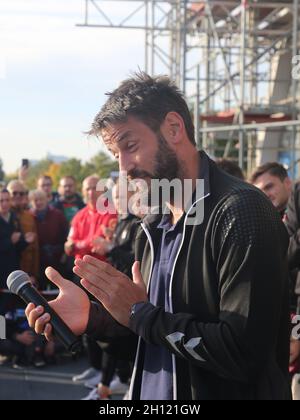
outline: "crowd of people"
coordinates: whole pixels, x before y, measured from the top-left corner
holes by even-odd
[[[55,289],[45,274],[45,269],[50,266],[57,270],[69,279],[80,285],[80,279],[73,272],[74,258],[81,258],[85,255],[92,255],[100,260],[108,262],[126,275],[131,276],[131,268],[134,262],[134,244],[139,220],[143,215],[135,215],[122,211],[120,204],[120,191],[118,183],[113,189],[112,195],[116,214],[98,212],[97,204],[100,194],[97,190],[97,185],[100,180],[96,174],[83,180],[82,197],[76,190],[76,181],[71,175],[60,180],[58,192],[53,191],[53,181],[47,174],[38,178],[36,191],[28,191],[25,181],[15,180],[0,190],[0,314],[5,316],[7,321],[7,340],[0,341],[0,355],[5,356],[14,367],[31,364],[39,368],[55,360],[55,355],[60,349],[59,343],[48,342],[42,337],[38,336],[29,328],[21,303],[6,290],[6,278],[14,270],[21,269],[29,274],[33,285],[43,292]],[[276,162],[263,165],[253,172],[248,181],[264,192],[280,214],[287,227],[291,240],[289,255],[291,316],[300,313],[300,287],[299,262],[300,242],[299,238],[300,226],[300,183],[293,184],[284,166]],[[114,393],[126,393],[130,379],[133,359],[135,354],[134,343],[122,338],[103,342],[86,337],[84,341],[90,366],[85,372],[74,377],[74,381],[85,384],[91,390],[86,399],[107,399]],[[300,343],[291,338],[290,371],[297,383],[300,371]],[[216,161],[219,168],[233,176],[244,180],[244,174],[237,164],[230,160],[220,159]]]
[[[93,121],[89,134],[102,138],[105,146],[118,160],[120,172],[152,188],[152,180],[180,181],[180,188],[188,179],[194,188],[182,203],[174,190],[166,197],[160,189],[157,194],[158,212],[147,214],[132,214],[119,203],[122,188],[114,187],[115,211],[109,214],[95,206],[99,193],[96,188],[98,176],[89,177],[83,184],[84,207],[74,188],[71,176],[62,180],[57,194],[52,192],[51,178],[43,176],[38,183],[38,191],[27,195],[26,187],[17,182],[7,186],[0,196],[0,220],[5,229],[0,241],[10,258],[1,255],[6,272],[18,266],[29,273],[36,287],[50,288],[47,278],[60,289],[59,297],[49,303],[77,336],[84,336],[91,367],[73,380],[93,388],[87,399],[107,399],[117,390],[126,391],[131,376],[128,398],[132,400],[262,400],[290,400],[292,383],[296,399],[299,374],[300,341],[292,322],[299,313],[300,218],[299,183],[292,184],[285,167],[276,162],[268,163],[256,169],[248,180],[233,162],[222,160],[215,162],[205,152],[197,150],[193,120],[183,95],[168,77],[153,77],[141,72],[126,80],[108,95],[108,99]],[[44,342],[44,338],[53,343],[53,329],[50,316],[43,307],[31,303],[24,309],[31,332],[15,330],[0,352],[17,353],[16,341],[21,333],[39,358],[48,356],[54,350]],[[37,224],[44,223],[50,210],[57,219],[59,210],[70,226],[62,241],[45,238],[42,247]],[[4,291],[1,295],[2,309],[17,329],[18,312],[11,313],[7,305],[7,295]],[[47,269],[45,278],[41,261],[54,267]],[[149,187],[145,198],[151,199],[154,191]],[[39,335],[32,338],[32,331]],[[48,236],[46,228],[41,231]]]
[[[45,275],[45,269],[50,266],[63,273],[65,277],[79,285],[79,278],[73,273],[74,259],[86,255],[91,255],[103,261],[108,261],[126,274],[130,273],[134,258],[133,246],[138,217],[121,211],[118,183],[113,189],[112,194],[116,211],[103,213],[97,211],[97,204],[100,194],[97,190],[97,185],[100,180],[98,176],[92,175],[83,181],[82,196],[76,192],[76,181],[71,175],[60,180],[58,192],[54,192],[52,179],[48,176],[41,176],[37,181],[37,189],[29,192],[24,181],[14,180],[0,190],[0,314],[6,317],[7,325],[7,340],[0,340],[0,355],[5,356],[14,368],[30,365],[40,367],[55,361],[56,352],[62,350],[58,342],[48,344],[45,339],[36,335],[29,327],[25,317],[24,308],[19,299],[9,293],[6,287],[7,276],[13,271],[20,269],[28,273],[33,285],[43,293],[52,295],[58,292]],[[104,343],[102,352],[102,344],[88,339],[85,344],[91,365],[90,373],[97,373],[97,381],[93,378],[93,387],[101,383],[100,394],[109,396],[111,392],[109,385],[114,380],[117,369],[123,382],[118,381],[112,389],[118,392],[125,392],[131,374],[129,361],[116,358],[114,353],[120,353],[120,343]],[[85,374],[74,378],[74,381],[88,382],[87,387],[92,386],[88,381],[89,375]],[[98,372],[100,368],[104,374],[101,382]],[[124,349],[126,343],[122,343]]]

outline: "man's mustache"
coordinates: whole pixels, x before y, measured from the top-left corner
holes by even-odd
[[[142,171],[142,170],[135,169],[128,172],[127,177],[128,175],[128,179],[133,180],[137,179],[150,178],[152,179],[153,177],[153,175],[146,171]]]

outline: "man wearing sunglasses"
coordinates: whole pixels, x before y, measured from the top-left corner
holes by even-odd
[[[12,207],[20,223],[22,231],[29,245],[22,253],[21,258],[21,269],[29,274],[32,278],[32,282],[36,284],[38,280],[39,270],[39,251],[37,237],[37,230],[34,218],[27,209],[27,192],[23,183],[17,180],[14,180],[9,183],[7,187],[12,199]]]

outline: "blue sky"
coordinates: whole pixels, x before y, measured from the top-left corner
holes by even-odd
[[[144,32],[136,31],[78,28],[75,24],[83,22],[84,10],[84,0],[0,0],[0,156],[8,173],[16,170],[22,158],[41,159],[49,152],[56,155],[64,155],[87,160],[101,149],[101,145],[94,139],[88,139],[81,133],[88,129],[93,118],[105,101],[105,93],[115,88],[119,82],[139,67],[143,69],[144,63]],[[107,12],[118,17],[124,15],[114,2],[107,2]]]

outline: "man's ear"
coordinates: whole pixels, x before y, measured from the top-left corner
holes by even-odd
[[[178,113],[174,112],[169,112],[166,116],[164,121],[161,127],[161,131],[164,137],[170,144],[174,144],[175,145],[181,142],[184,136],[185,128],[185,126],[182,118]]]
[[[284,182],[285,186],[288,190],[289,191],[291,192],[292,191],[293,183],[293,182],[290,177],[286,177],[288,178],[285,178]]]

